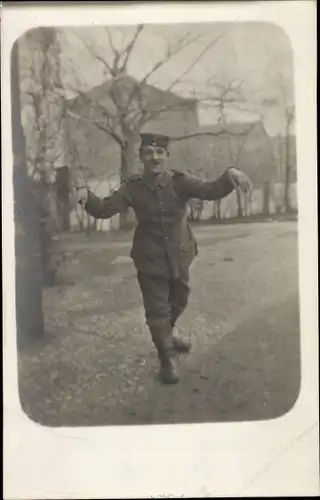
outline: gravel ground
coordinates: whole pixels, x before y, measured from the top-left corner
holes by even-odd
[[[200,254],[192,268],[190,304],[178,324],[184,336],[193,340],[193,352],[179,358],[181,381],[177,386],[162,386],[155,378],[158,365],[156,355],[144,319],[140,293],[136,280],[136,273],[129,258],[130,242],[102,240],[93,243],[77,238],[68,238],[65,277],[74,284],[45,289],[44,297],[46,334],[43,340],[19,353],[19,382],[22,407],[31,419],[48,426],[122,425],[174,423],[239,421],[276,418],[290,410],[298,397],[300,380],[299,335],[299,309],[297,263],[297,227],[295,222],[270,223],[211,227],[204,226],[195,230],[200,245]]]

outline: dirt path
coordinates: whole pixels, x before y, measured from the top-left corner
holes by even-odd
[[[275,418],[288,411],[295,401],[299,390],[299,329],[297,263],[297,236],[295,223],[275,223],[207,228],[196,230],[201,252],[192,270],[190,305],[179,322],[179,329],[194,342],[191,355],[180,357],[181,383],[173,387],[164,387],[155,380],[157,360],[144,320],[140,294],[131,261],[128,257],[128,242],[68,250],[68,272],[75,285],[46,289],[44,300],[47,330],[45,340],[21,353],[19,365],[21,401],[24,409],[31,418],[45,425],[101,425],[227,421]]]

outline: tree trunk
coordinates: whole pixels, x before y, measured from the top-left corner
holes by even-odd
[[[52,199],[51,194],[51,183],[50,174],[53,172],[49,168],[50,163],[48,154],[49,130],[57,132],[54,128],[54,120],[49,111],[51,99],[55,88],[55,84],[52,79],[53,69],[52,62],[49,57],[49,51],[55,42],[56,38],[56,30],[53,28],[36,28],[27,34],[31,43],[36,42],[39,58],[37,64],[38,72],[36,78],[38,87],[40,91],[35,100],[33,98],[36,129],[39,134],[37,152],[37,164],[40,181],[39,185],[34,185],[35,193],[38,197],[37,201],[38,207],[40,248],[42,267],[42,277],[43,285],[52,286],[55,284],[59,265],[59,260],[55,238],[58,227],[57,210],[58,207],[53,208],[51,203]]]
[[[270,202],[270,184],[267,180],[263,185],[263,206],[262,211],[263,215],[268,216],[270,215],[270,208],[269,210]]]
[[[215,200],[217,201],[213,201],[213,218],[218,219],[222,218],[221,217],[221,200]]]
[[[133,172],[134,158],[134,144],[132,138],[129,140],[125,141],[121,149],[121,167],[120,174],[121,182],[126,182]],[[130,208],[120,213],[120,218],[119,225],[121,230],[128,230],[133,228],[135,224],[135,215],[132,209]]]
[[[216,207],[217,219],[219,219],[220,221],[221,217],[221,200],[217,200],[216,203]]]
[[[252,195],[250,194],[249,196],[244,199],[244,216],[248,217],[249,216],[251,215],[252,209]]]
[[[80,232],[83,232],[84,228],[84,220],[83,215],[82,213],[78,220],[79,222],[79,228]]]
[[[192,200],[190,200],[189,205],[189,213],[188,217],[190,221],[194,221],[194,209]]]
[[[69,201],[70,191],[69,184],[70,186],[69,171],[68,165],[63,167],[58,168],[56,172],[56,190],[57,198],[58,218],[59,230],[64,231],[70,231],[70,205]]]
[[[287,117],[286,129],[285,146],[285,165],[284,188],[284,209],[285,213],[289,213],[291,210],[289,193],[290,185],[291,170],[290,159],[290,125],[291,121],[290,117]]]
[[[238,212],[238,216],[239,218],[243,217],[243,214],[242,201],[240,192],[236,191],[237,203]]]
[[[80,208],[78,212],[77,211],[75,212],[78,222],[79,226],[79,230],[80,232],[84,232],[86,228],[86,222],[87,220],[86,213],[83,207],[81,205]]]
[[[88,216],[87,219],[87,225],[86,229],[87,235],[89,235],[93,232],[96,232],[97,230],[97,219],[94,218],[91,223],[91,216]]]
[[[285,213],[289,213],[291,210],[289,193],[290,185],[290,169],[289,160],[287,157],[286,161],[285,170],[284,189],[284,207]]]
[[[249,196],[249,200],[248,204],[249,214],[247,214],[251,216],[253,213],[253,193],[251,192]]]
[[[44,322],[42,306],[42,293],[39,230],[39,215],[37,214],[35,200],[30,188],[30,180],[27,175],[25,138],[21,123],[21,116],[19,78],[18,42],[14,43],[11,53],[11,93],[13,160],[14,212],[15,222],[15,253],[16,263],[15,272],[17,341],[18,347],[23,347],[29,344],[31,340],[44,335]]]

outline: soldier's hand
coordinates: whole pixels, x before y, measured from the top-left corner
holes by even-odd
[[[251,181],[247,176],[246,174],[235,168],[229,168],[228,170],[229,178],[233,185],[236,190],[240,190],[242,193],[246,195],[252,193],[253,187],[253,185]]]

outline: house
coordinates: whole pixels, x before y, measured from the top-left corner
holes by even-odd
[[[128,76],[123,76],[113,81],[109,80],[74,99],[68,101],[67,105],[70,115],[66,118],[64,130],[65,146],[65,163],[71,166],[74,183],[80,178],[84,177],[93,190],[101,196],[106,196],[110,193],[110,189],[115,189],[120,183],[121,148],[114,136],[123,139],[123,128],[132,133],[136,127],[138,133],[134,138],[132,174],[142,169],[138,158],[139,132],[149,131],[171,135],[182,135],[191,133],[198,128],[198,117],[197,102],[193,99],[186,99],[178,96],[171,92],[164,92],[151,85],[144,84],[142,88],[140,82]],[[111,220],[102,222],[102,229],[107,229],[118,226],[119,217],[115,216]],[[147,121],[137,128],[137,119],[141,116],[141,111],[147,110],[150,115]],[[176,157],[175,150],[179,150],[179,145],[172,147],[172,155],[169,159],[169,164],[175,167]],[[81,215],[78,210],[71,214],[71,225],[76,226]],[[105,127],[110,126],[111,134],[98,128],[93,122],[97,122]],[[115,102],[122,104],[124,111],[122,116],[116,107]]]
[[[188,151],[196,151],[197,155],[197,162],[193,169],[197,174],[207,178],[213,178],[221,173],[227,168],[231,166],[236,166],[240,168],[250,176],[255,184],[261,184],[266,180],[272,180],[274,176],[275,167],[271,140],[266,131],[261,121],[251,122],[253,123],[235,122],[222,125],[207,126],[198,128],[196,137],[188,139]]]
[[[148,131],[167,134],[173,137],[195,134],[197,137],[171,142],[170,166],[194,172],[200,175],[217,175],[228,166],[237,164],[243,168],[259,183],[274,176],[274,165],[271,141],[261,121],[250,123],[230,123],[223,128],[219,125],[200,127],[198,119],[198,108],[196,99],[186,99],[169,92],[164,92],[153,86],[145,84],[141,91],[141,83],[130,77],[124,76],[114,81],[108,81],[84,94],[68,102],[68,109],[74,114],[66,120],[65,140],[69,158],[69,164],[81,164],[89,179],[114,178],[119,172],[121,161],[121,151],[116,139],[90,122],[95,121],[104,126],[110,126],[112,132],[123,138],[123,127],[132,131],[142,110],[148,110],[152,116],[136,130],[143,132]],[[140,168],[137,156],[139,136],[134,138],[136,142],[134,171]],[[124,107],[123,117],[119,118],[119,110],[116,109],[115,102],[122,102]],[[122,119],[122,129],[119,123]]]
[[[271,138],[267,133],[262,122],[258,121],[251,123],[230,123],[224,126],[218,125],[208,127],[200,127],[198,132],[206,135],[201,135],[188,139],[188,150],[197,152],[197,162],[193,169],[198,176],[208,179],[216,177],[230,166],[237,166],[250,177],[254,185],[254,190],[251,203],[243,207],[245,214],[256,214],[266,211],[272,213],[283,210],[284,188],[283,161],[285,138]],[[291,167],[289,192],[290,204],[293,208],[297,208],[297,196],[295,156],[295,137],[289,137],[289,160]],[[236,194],[234,193],[221,201],[219,208],[220,216],[226,218],[233,216],[237,216],[238,210]],[[205,202],[202,214],[203,219],[211,218],[215,210],[211,202]]]
[[[90,122],[97,122],[105,127],[109,127],[114,134],[123,140],[123,130],[126,129],[129,135],[138,132],[134,137],[134,164],[130,170],[134,172],[140,169],[137,153],[139,142],[139,131],[149,131],[168,134],[177,134],[181,135],[190,133],[198,127],[198,113],[196,100],[182,98],[171,92],[164,92],[153,86],[145,84],[141,88],[141,83],[129,76],[123,76],[115,80],[109,80],[86,93],[68,101],[67,105],[71,115],[67,118],[65,126],[65,140],[68,153],[68,163],[74,165],[81,164],[89,179],[106,178],[113,177],[119,173],[121,162],[121,150],[117,141],[112,134],[100,129]],[[147,110],[150,114],[150,118],[142,126],[138,126],[138,120],[141,116],[141,109],[143,113]],[[115,105],[115,102],[120,103],[123,110],[122,115]]]
[[[192,135],[189,139],[171,141],[169,167],[191,172],[205,179],[214,179],[227,168],[232,165],[237,166],[248,174],[258,189],[262,188],[265,184],[276,180],[276,164],[273,144],[261,121],[249,123],[240,122],[223,125],[199,126],[197,101],[193,99],[184,99],[170,92],[164,92],[153,86],[145,85],[141,88],[141,83],[128,76],[123,76],[115,81],[109,81],[70,101],[67,106],[74,113],[66,122],[68,127],[65,132],[66,142],[70,157],[69,163],[77,172],[77,164],[81,164],[82,168],[91,187],[102,196],[106,196],[119,185],[119,173],[121,162],[121,151],[117,140],[91,123],[93,120],[108,126],[121,138],[122,132],[117,115],[118,111],[114,102],[126,102],[125,125],[129,129],[135,122],[137,115],[141,115],[141,110],[147,109],[153,115],[139,130],[167,134],[174,138]],[[234,195],[223,201],[224,216],[236,214],[238,206]],[[135,154],[133,171],[138,171],[141,167],[137,156],[139,141],[138,135],[135,139]],[[102,226],[106,229],[118,226],[118,215],[110,221],[104,221]],[[262,201],[256,203],[256,211],[261,210]]]

